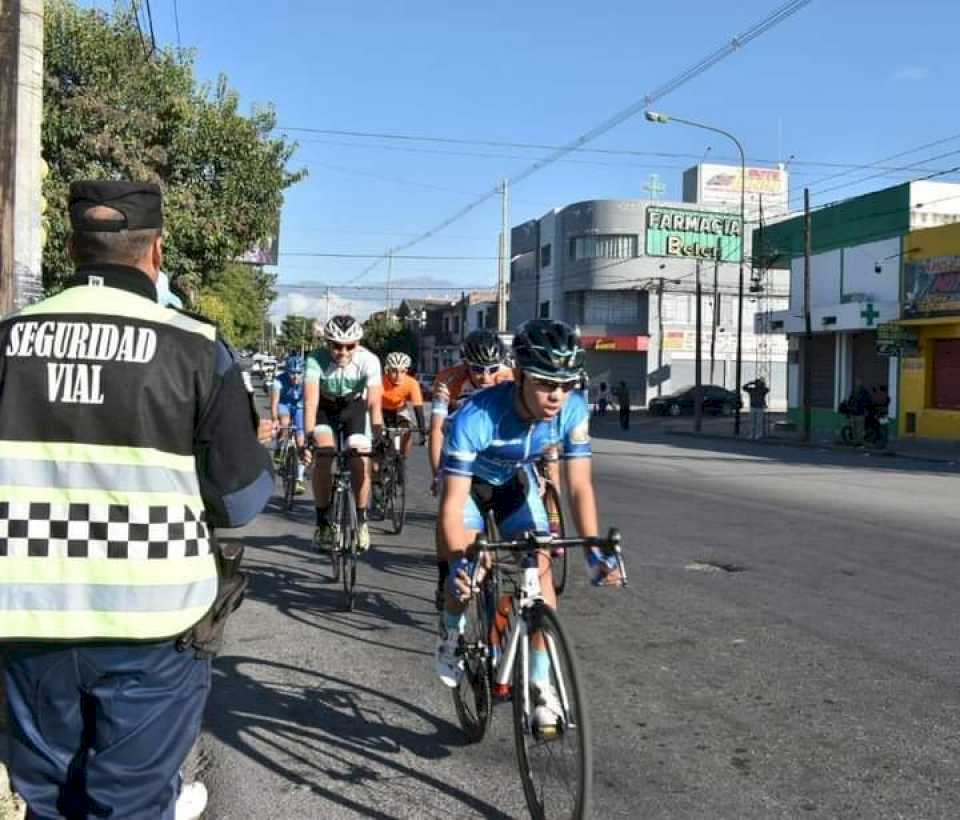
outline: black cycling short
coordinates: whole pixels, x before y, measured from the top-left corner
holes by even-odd
[[[352,435],[360,435],[369,436],[367,425],[367,402],[363,396],[355,396],[350,398],[333,400],[327,399],[321,395],[319,401],[316,419],[313,426],[326,425],[331,427],[335,436],[341,427],[346,438]]]
[[[410,421],[405,417],[399,415],[401,411],[397,410],[391,410],[383,409],[382,413],[385,426],[389,427],[406,429],[410,429]]]

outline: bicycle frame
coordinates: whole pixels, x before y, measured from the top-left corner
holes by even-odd
[[[535,555],[537,551],[560,547],[565,548],[598,546],[612,550],[617,558],[622,587],[627,585],[627,578],[620,545],[620,533],[611,529],[606,539],[594,538],[579,538],[561,539],[532,533],[519,540],[488,543],[479,534],[475,542],[474,570],[471,579],[472,594],[479,592],[484,576],[479,576],[486,555],[493,557],[492,570],[496,568],[496,552],[501,551],[524,554],[521,583],[514,585],[512,610],[507,625],[508,642],[500,657],[493,660],[494,682],[500,688],[512,682],[518,649],[523,660],[522,677],[523,713],[530,718],[529,686],[530,631],[529,611],[538,604],[544,604],[539,568]],[[566,721],[570,713],[570,704],[556,649],[551,636],[546,635],[546,647],[556,676],[558,692]]]

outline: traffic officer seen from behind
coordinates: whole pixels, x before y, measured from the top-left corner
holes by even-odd
[[[162,201],[158,186],[126,182],[78,182],[70,189],[71,251],[78,271],[63,291],[0,322],[0,641],[5,645],[10,741],[9,766],[13,786],[27,802],[30,817],[173,818],[180,785],[179,771],[197,735],[210,685],[210,661],[196,636],[215,631],[224,587],[212,528],[245,525],[264,507],[273,485],[269,456],[257,441],[257,419],[233,355],[210,324],[158,304],[155,283],[162,259]]]

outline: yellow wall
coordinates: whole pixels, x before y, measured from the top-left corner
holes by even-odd
[[[916,437],[960,440],[960,411],[931,409],[933,352],[935,339],[960,338],[960,316],[945,316],[940,323],[914,326],[920,341],[918,356],[901,359],[899,394],[899,433],[906,436],[906,413],[916,413]],[[960,223],[911,232],[907,238],[906,247],[915,251],[907,253],[907,262],[941,256],[960,255]]]

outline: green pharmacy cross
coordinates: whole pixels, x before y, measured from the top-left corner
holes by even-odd
[[[878,318],[880,314],[875,309],[872,303],[868,303],[865,309],[860,312],[861,317],[865,319],[867,327],[870,327],[874,325],[874,320]]]

